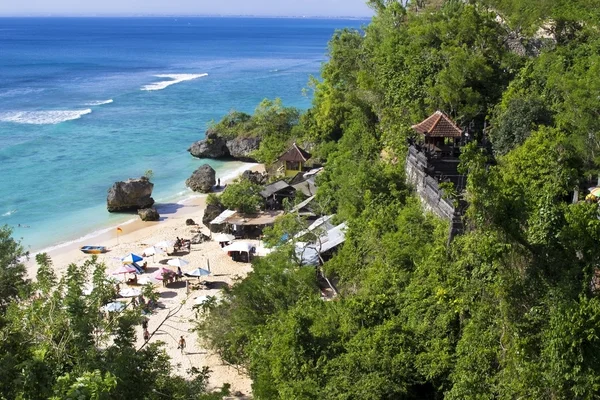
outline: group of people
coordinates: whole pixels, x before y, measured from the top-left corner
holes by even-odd
[[[174,251],[186,250],[190,251],[191,242],[190,240],[184,239],[177,237],[174,246]]]

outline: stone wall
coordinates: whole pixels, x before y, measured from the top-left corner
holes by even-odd
[[[406,161],[405,169],[408,183],[413,185],[418,195],[425,210],[431,212],[444,219],[450,222],[450,239],[456,234],[462,231],[462,220],[460,214],[449,199],[443,198],[443,190],[439,188],[438,181],[430,175],[435,170],[429,162],[425,154],[417,150],[414,146],[410,146]]]

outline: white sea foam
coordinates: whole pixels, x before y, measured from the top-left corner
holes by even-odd
[[[165,89],[169,86],[186,81],[192,80],[207,76],[207,72],[202,74],[165,74],[155,75],[156,77],[161,78],[168,78],[169,80],[157,82],[143,86],[140,90],[149,91],[153,91]]]
[[[6,217],[12,215],[18,211],[16,209],[12,209],[14,210],[11,210],[1,215],[4,217]]]
[[[11,89],[4,91],[0,91],[0,97],[10,97],[14,96],[31,94],[43,92],[46,89],[40,88],[17,88],[15,89]]]
[[[0,113],[0,122],[9,122],[23,124],[45,125],[52,124],[56,124],[67,121],[81,118],[81,116],[91,113],[92,109],[85,109],[81,110],[59,110],[37,111],[19,111]]]
[[[113,103],[113,99],[109,99],[107,100],[92,101],[87,103],[86,104],[86,105],[91,106],[98,106]]]

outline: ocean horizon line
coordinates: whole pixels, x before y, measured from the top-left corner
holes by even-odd
[[[350,15],[346,16],[324,15],[284,15],[240,14],[103,14],[99,13],[93,14],[67,14],[31,13],[29,14],[0,14],[0,18],[12,19],[13,18],[42,18],[46,19],[57,18],[138,18],[227,18],[254,19],[305,19],[328,20],[370,20],[373,16],[354,16]]]

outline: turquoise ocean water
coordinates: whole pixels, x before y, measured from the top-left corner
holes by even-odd
[[[286,105],[307,108],[312,100],[302,94],[310,75],[318,75],[321,63],[325,61],[327,42],[335,30],[344,27],[359,27],[367,21],[358,20],[221,18],[0,18],[0,224],[9,224],[28,249],[36,250],[78,238],[84,235],[132,219],[131,215],[108,214],[105,207],[107,190],[114,181],[141,176],[148,168],[154,171],[154,196],[166,213],[191,194],[183,182],[204,160],[193,159],[186,151],[191,143],[203,138],[207,124],[233,109],[249,112],[264,98],[281,97]],[[239,168],[241,164],[207,160],[223,178]]]

